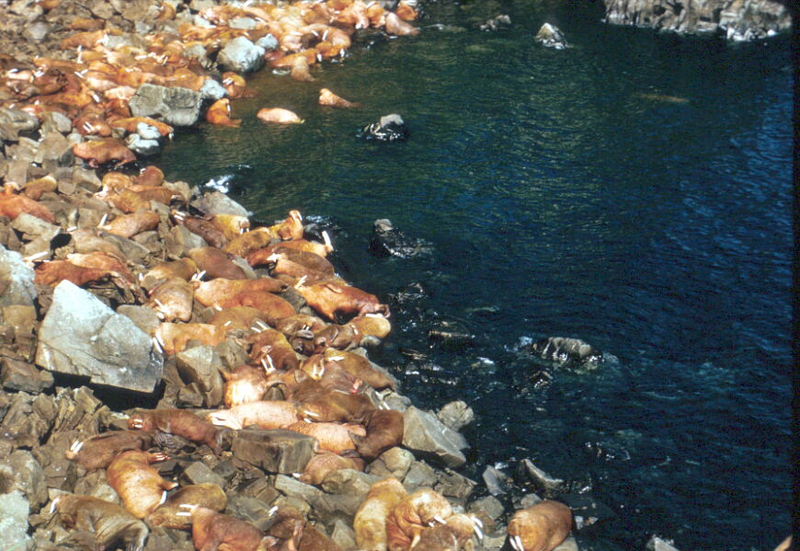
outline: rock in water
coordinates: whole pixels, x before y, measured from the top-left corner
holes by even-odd
[[[565,49],[568,45],[565,37],[561,30],[554,26],[548,23],[544,23],[536,35],[534,39],[537,43],[541,44],[546,47],[560,50]]]
[[[260,68],[264,63],[264,59],[265,49],[253,43],[246,37],[240,36],[227,44],[220,52],[217,58],[217,62],[223,69],[243,73],[251,72]]]
[[[115,313],[92,294],[65,280],[57,285],[53,294],[53,301],[40,327],[36,363],[51,371],[89,377],[93,383],[148,393],[152,392],[161,377],[163,369],[163,358],[160,352],[153,347],[150,337],[139,329],[128,317]]]
[[[378,122],[367,125],[358,132],[357,136],[368,141],[390,142],[407,140],[409,133],[408,128],[401,116],[398,114],[390,114],[382,117]]]
[[[543,359],[555,362],[562,366],[573,366],[596,367],[603,359],[603,353],[580,339],[558,337],[549,337],[538,341],[531,346],[531,350]]]
[[[374,221],[373,226],[373,233],[370,242],[369,251],[374,255],[379,257],[394,256],[405,259],[416,256],[420,253],[426,253],[431,251],[431,246],[421,240],[408,238],[387,219],[379,219]]]

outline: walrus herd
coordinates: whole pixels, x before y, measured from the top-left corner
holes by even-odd
[[[408,430],[403,412],[381,394],[398,390],[395,378],[368,359],[365,348],[377,345],[391,333],[391,309],[380,298],[343,280],[329,258],[334,246],[327,232],[313,240],[300,212],[293,210],[274,224],[255,224],[240,206],[210,207],[211,197],[183,182],[170,182],[156,165],[138,169],[141,155],[132,144],[173,138],[175,124],[168,112],[135,116],[131,103],[144,84],[216,93],[202,96],[205,122],[237,128],[230,101],[250,95],[245,79],[213,57],[236,38],[258,45],[259,58],[246,72],[265,63],[302,81],[313,80],[311,66],[346,55],[356,30],[372,27],[400,37],[415,35],[419,10],[413,1],[316,0],[285,3],[162,2],[147,8],[154,21],[145,32],[129,33],[69,1],[47,0],[36,4],[43,14],[69,21],[69,32],[52,55],[23,59],[0,55],[0,112],[20,122],[21,135],[3,134],[7,146],[60,143],[59,154],[5,171],[0,204],[3,246],[23,253],[40,293],[32,323],[39,324],[47,312],[52,291],[66,282],[90,291],[115,308],[132,305],[152,314],[155,322],[139,324],[152,339],[153,354],[162,355],[171,369],[155,392],[164,392],[157,408],[130,410],[125,418],[103,423],[73,441],[64,454],[80,477],[105,484],[102,496],[74,493],[75,483],[51,487],[37,525],[47,527],[31,547],[43,549],[196,549],[200,551],[350,551],[450,551],[499,548],[505,541],[483,542],[487,516],[464,511],[464,504],[429,486],[414,483],[404,474],[374,467],[391,455],[404,455]],[[336,513],[352,537],[334,536],[305,502],[292,497],[284,485],[278,493],[274,472],[237,457],[236,437],[241,434],[274,435],[298,449],[310,442],[311,452],[291,475],[308,493],[333,486],[338,472],[370,481]],[[550,551],[565,542],[573,526],[572,512],[563,504],[547,500],[517,512],[508,524],[508,544],[517,551]],[[229,480],[260,481],[260,503],[276,504],[256,517],[242,518],[229,506],[233,483],[172,481],[163,465],[180,462],[232,466]],[[236,365],[216,366],[178,392],[176,356],[199,347],[239,351]],[[299,115],[279,107],[263,108],[257,117],[266,123],[303,123]],[[320,105],[347,108],[360,106],[322,88]],[[157,529],[164,539],[149,537]],[[52,131],[66,120],[68,128]]]

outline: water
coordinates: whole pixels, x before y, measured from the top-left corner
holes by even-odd
[[[369,38],[343,63],[316,69],[316,83],[301,83],[263,71],[250,80],[259,97],[234,103],[234,114],[245,120],[241,129],[203,127],[182,133],[155,161],[170,177],[198,184],[227,175],[233,195],[263,220],[281,219],[291,207],[334,226],[335,262],[349,280],[393,303],[395,332],[383,348],[370,355],[402,378],[404,392],[431,409],[462,397],[475,409],[478,420],[465,431],[474,446],[467,474],[479,480],[484,465],[530,458],[551,474],[591,488],[591,496],[610,507],[617,517],[578,536],[584,549],[640,549],[653,532],[673,539],[680,549],[713,550],[771,549],[788,533],[790,504],[790,279],[791,69],[788,39],[732,47],[711,39],[688,39],[602,25],[597,6],[486,2],[430,6],[422,26],[443,23],[446,28],[427,27],[421,37],[390,40]],[[594,371],[544,368],[521,345],[551,335],[580,337],[616,358]],[[411,259],[378,259],[366,253],[373,219],[387,217],[408,236],[430,244],[430,251]],[[377,145],[356,141],[355,130],[389,112],[402,113],[412,132],[407,144]],[[476,334],[473,346],[455,350],[427,340],[427,329],[445,319]],[[532,36],[545,19],[559,26],[574,46],[563,52],[533,46]],[[294,109],[306,124],[288,127],[264,126],[254,113],[266,105]],[[321,109],[315,101],[322,86],[365,106],[353,111]],[[479,32],[475,24],[499,13],[510,13],[513,27],[497,33]]]

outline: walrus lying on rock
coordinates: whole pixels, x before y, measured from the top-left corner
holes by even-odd
[[[142,551],[149,532],[146,524],[118,505],[92,496],[62,494],[54,499],[50,508],[50,512],[57,512],[62,523],[67,527],[86,531],[94,534],[100,550],[113,549],[120,543],[124,544],[126,551]]]

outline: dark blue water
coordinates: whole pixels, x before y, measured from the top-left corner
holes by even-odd
[[[591,488],[591,495],[611,508],[617,517],[578,537],[585,549],[641,549],[651,533],[673,538],[680,549],[772,549],[790,530],[790,295],[791,69],[788,39],[732,47],[712,39],[687,39],[601,25],[596,7],[488,2],[430,6],[422,26],[444,23],[450,28],[428,27],[419,38],[370,40],[343,63],[315,69],[316,83],[299,83],[264,71],[250,79],[259,97],[234,104],[234,113],[246,120],[241,129],[204,127],[181,134],[156,162],[173,178],[199,184],[223,175],[236,175],[231,193],[263,220],[282,218],[291,207],[335,226],[336,263],[349,280],[393,303],[395,333],[372,357],[402,377],[405,393],[431,409],[461,397],[473,406],[478,420],[465,431],[473,444],[471,476],[479,478],[484,465],[530,458],[551,474]],[[549,335],[579,337],[614,356],[596,371],[547,368],[550,380],[522,345]],[[373,219],[388,217],[408,236],[430,244],[430,251],[411,259],[378,259],[366,253]],[[355,130],[389,112],[401,113],[412,130],[408,143],[377,145],[357,141]],[[473,346],[455,350],[427,340],[427,329],[443,321],[456,322],[477,336]],[[562,28],[574,47],[564,51],[541,50],[531,37],[546,19]],[[261,106],[291,107],[307,121],[287,128],[264,126],[253,115]],[[365,105],[358,111],[321,109],[315,102],[321,86]],[[479,32],[475,24],[498,13],[510,13],[513,28],[497,33]]]

